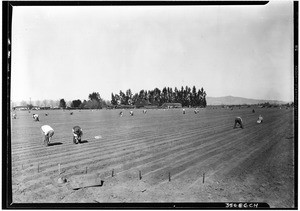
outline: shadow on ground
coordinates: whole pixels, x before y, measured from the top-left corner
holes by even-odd
[[[61,145],[63,143],[59,142],[55,142],[53,143],[49,143],[48,146],[50,146]]]

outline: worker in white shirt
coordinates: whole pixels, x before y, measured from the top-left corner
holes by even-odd
[[[33,118],[35,121],[39,121],[39,115],[37,114],[33,114]]]
[[[130,113],[130,116],[133,116],[133,111],[128,112]]]
[[[54,132],[53,128],[52,128],[48,125],[45,125],[41,126],[41,129],[44,136],[44,142],[45,146],[48,146],[50,143],[51,138],[54,134]]]
[[[260,114],[257,121],[257,123],[262,123],[263,122],[263,118]]]

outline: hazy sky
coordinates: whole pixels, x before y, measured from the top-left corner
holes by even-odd
[[[12,79],[11,96],[13,101],[50,99],[57,100],[61,98],[67,100],[88,99],[88,93],[99,92],[101,97],[107,100],[111,100],[111,93],[124,92],[130,88],[134,94],[142,89],[151,90],[155,88],[190,86],[203,87],[208,96],[234,96],[258,99],[293,100],[293,86],[294,82],[293,61],[293,3],[289,1],[272,1],[266,5],[262,6],[91,6],[55,7],[49,6],[19,6],[13,7],[12,68]]]

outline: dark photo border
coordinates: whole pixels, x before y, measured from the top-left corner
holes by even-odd
[[[139,203],[86,203],[82,204],[78,203],[41,203],[37,204],[31,203],[13,203],[12,198],[12,174],[11,125],[10,106],[11,100],[10,96],[11,78],[11,62],[8,53],[11,49],[11,44],[7,42],[9,38],[11,41],[13,9],[16,6],[132,6],[136,5],[149,6],[171,6],[198,5],[202,6],[211,5],[234,5],[238,6],[241,5],[245,6],[250,5],[265,5],[269,1],[3,1],[2,4],[2,87],[2,173],[2,209],[228,209],[226,203]],[[294,16],[294,101],[295,105],[294,109],[295,135],[295,155],[294,159],[295,163],[295,200],[294,208],[287,209],[298,209],[298,133],[298,5],[298,1],[294,1],[293,5],[294,11],[293,18]],[[265,203],[258,203],[258,209],[269,208],[269,205]],[[240,209],[237,207],[231,207],[234,209]],[[239,204],[241,202],[231,202]]]

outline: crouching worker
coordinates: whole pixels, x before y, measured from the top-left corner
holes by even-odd
[[[237,124],[239,124],[239,126],[243,129],[244,128],[243,125],[242,118],[240,117],[236,117],[235,120],[234,127],[233,128],[235,129]]]
[[[42,132],[44,135],[44,142],[45,146],[48,146],[50,144],[50,140],[53,135],[54,135],[54,131],[53,128],[52,128],[48,125],[43,125],[41,128]]]
[[[37,114],[33,114],[33,118],[35,121],[39,121],[39,115]]]
[[[130,113],[130,116],[133,116],[133,111],[128,112]]]
[[[83,134],[82,129],[78,126],[74,126],[72,130],[73,134],[73,143],[76,144],[80,143],[81,142],[81,138]]]
[[[257,123],[262,123],[263,122],[263,118],[260,114],[257,121]]]

